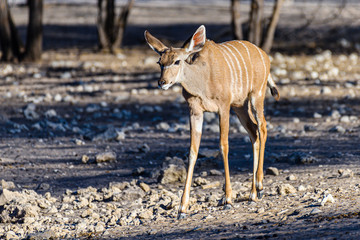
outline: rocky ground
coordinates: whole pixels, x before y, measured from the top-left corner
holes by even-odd
[[[96,53],[90,50],[46,50],[41,64],[0,64],[0,76],[2,83],[0,87],[0,172],[1,184],[0,207],[0,238],[9,239],[88,238],[111,239],[124,238],[159,239],[226,238],[335,239],[360,239],[360,197],[359,132],[360,54],[354,50],[346,54],[336,54],[329,50],[319,50],[312,55],[288,55],[275,52],[271,55],[273,76],[278,84],[281,97],[276,103],[269,94],[266,100],[266,118],[268,122],[268,138],[265,155],[265,197],[259,202],[248,202],[252,174],[251,145],[244,129],[234,115],[231,119],[229,156],[234,197],[234,208],[224,211],[220,205],[224,180],[222,163],[218,150],[218,120],[216,114],[206,114],[200,154],[195,170],[190,202],[189,217],[180,221],[175,220],[185,177],[189,142],[188,110],[182,98],[180,85],[165,91],[156,89],[159,75],[156,55],[144,46],[125,50],[115,56]]]

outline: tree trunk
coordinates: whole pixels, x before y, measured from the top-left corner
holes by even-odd
[[[43,0],[30,0],[28,1],[29,5],[29,20],[27,32],[26,50],[24,56],[24,61],[37,61],[41,60],[42,48],[42,20],[43,4]]]
[[[243,39],[243,35],[242,30],[240,12],[240,0],[231,0],[231,24],[233,36],[233,38],[239,40]]]
[[[262,21],[264,9],[264,0],[252,0],[251,5],[250,21],[249,26],[249,35],[248,37],[249,41],[258,46],[259,46],[261,42],[262,32]]]
[[[116,38],[114,44],[113,43],[113,48],[121,48],[122,42],[123,42],[124,34],[127,24],[128,17],[131,10],[133,6],[134,2],[134,0],[129,0],[127,4],[122,10],[118,19],[117,28]]]
[[[98,0],[98,10],[97,27],[98,31],[99,45],[100,49],[104,50],[105,49],[111,51],[109,52],[114,52],[116,48],[120,48],[123,40],[125,28],[126,28],[128,17],[134,2],[134,0],[129,0],[126,6],[122,10],[115,24],[115,0],[106,0],[105,17],[105,22],[103,16],[103,0]]]
[[[19,36],[16,28],[13,22],[9,7],[8,8],[7,0],[0,0],[0,43],[2,54],[1,61],[17,61],[19,58],[23,47],[22,42]]]
[[[276,2],[275,2],[272,15],[271,20],[267,29],[266,35],[263,42],[262,48],[265,52],[269,53],[271,49],[273,42],[276,26],[277,26],[280,14],[280,10],[282,5],[284,2],[284,0],[276,0]]]
[[[98,0],[98,10],[97,23],[97,27],[99,44],[99,48],[101,49],[105,49],[109,48],[110,45],[105,31],[103,16],[103,0]]]
[[[115,15],[115,0],[106,0],[106,11],[105,26],[105,30],[108,40],[111,44],[113,43],[115,39],[114,35],[115,35],[114,29]]]

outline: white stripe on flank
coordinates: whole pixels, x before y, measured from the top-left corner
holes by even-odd
[[[246,49],[249,59],[250,66],[252,66],[251,62],[251,58],[249,49],[248,48],[243,42],[239,41],[238,42]],[[252,90],[252,80],[250,80],[250,93]],[[249,79],[247,79],[247,86],[246,90],[248,91]]]
[[[219,46],[220,51],[226,55],[225,59],[228,59],[229,61],[226,61],[229,66],[229,68],[231,72],[231,91],[229,92],[233,92],[234,86],[234,81],[236,74],[233,72],[236,70],[233,62],[230,55],[227,52],[224,48],[222,48]],[[222,45],[221,43],[220,45]],[[230,62],[230,65],[229,63]]]
[[[229,68],[231,76],[231,82],[234,80],[232,80],[233,78],[233,72],[231,67],[227,59],[222,51],[222,50],[216,43],[215,46],[216,46],[223,57],[225,61]],[[232,94],[232,91],[230,91],[231,97],[231,102],[233,98]]]
[[[238,83],[240,83],[241,84],[240,93],[242,92],[242,69],[240,63],[237,58],[235,54],[233,52],[230,47],[230,46],[234,47],[229,43],[226,43],[226,45],[230,45],[229,47],[225,46],[225,43],[223,46],[230,51],[237,63],[239,72],[240,72],[240,79],[237,77],[236,78],[235,89],[233,90],[235,94],[236,92],[237,94],[238,87]],[[234,72],[237,73],[237,71]],[[237,76],[237,74],[235,75]]]
[[[259,96],[261,96],[262,92],[262,87],[263,89],[264,83],[265,83],[267,79],[266,78],[267,74],[266,73],[266,67],[263,55],[261,51],[258,47],[255,46],[259,53],[261,57],[263,63],[264,69],[264,74],[265,74],[264,76],[264,80],[259,91]]]
[[[244,66],[246,75],[246,80],[248,84],[249,81],[249,77],[247,67],[244,59],[242,55],[238,49],[230,43],[228,44],[233,47],[238,54],[239,54]],[[242,84],[243,86],[242,80],[242,76],[241,79],[241,90],[242,88]],[[240,75],[241,73],[241,67],[240,69]]]

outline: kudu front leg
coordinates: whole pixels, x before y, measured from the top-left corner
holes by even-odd
[[[228,157],[229,147],[228,143],[229,123],[230,109],[227,109],[220,113],[220,147],[224,165],[225,177],[225,194],[224,205],[224,209],[230,209],[232,205],[232,191],[230,179],[230,174],[229,170]]]
[[[181,200],[181,203],[179,208],[178,219],[182,219],[186,217],[186,212],[188,208],[189,204],[190,192],[191,185],[194,168],[197,158],[201,139],[203,119],[203,112],[193,113],[195,112],[191,111],[190,120],[191,141],[190,148],[188,167],[186,181],[183,193]]]

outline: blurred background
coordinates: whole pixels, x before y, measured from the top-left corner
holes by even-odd
[[[306,0],[250,1],[231,0],[211,1],[190,0],[180,1],[148,1],[144,0],[128,1],[103,0],[95,1],[29,1],[30,5],[25,1],[10,0],[7,7],[6,1],[2,1],[2,17],[10,16],[7,21],[2,20],[2,60],[11,60],[13,55],[24,55],[19,58],[30,58],[30,49],[47,50],[59,50],[71,48],[113,50],[123,48],[144,47],[143,31],[147,28],[156,35],[174,43],[186,40],[189,34],[199,25],[204,24],[208,29],[208,37],[218,42],[233,39],[246,39],[264,48],[268,53],[271,49],[296,53],[309,53],[317,49],[330,49],[338,52],[359,50],[359,28],[360,22],[359,11],[359,2],[355,0],[322,0],[310,1]],[[6,39],[13,41],[10,47],[6,47]],[[27,34],[29,28],[33,29],[31,34]]]

